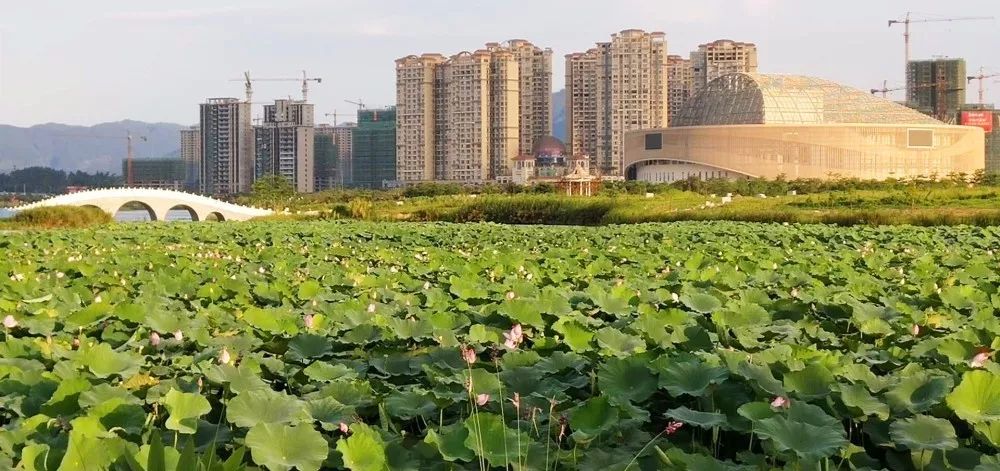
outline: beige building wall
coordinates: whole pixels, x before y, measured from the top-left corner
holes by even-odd
[[[666,127],[668,122],[668,102],[667,44],[664,33],[650,33],[640,30],[630,29],[613,35],[610,43],[598,43],[599,59],[597,65],[599,76],[597,90],[597,153],[592,156],[592,168],[605,175],[622,175],[624,167],[624,139],[626,133],[633,130]]]
[[[200,159],[201,135],[200,130],[198,126],[194,126],[180,131],[181,147],[181,160],[190,164],[196,164]]]
[[[723,39],[700,45],[698,49],[690,54],[690,60],[692,65],[694,85],[693,93],[698,93],[711,81],[726,74],[735,73],[758,73],[758,57],[756,44]]]
[[[487,47],[502,47],[510,51],[517,60],[519,69],[519,153],[526,155],[530,154],[536,141],[541,138],[552,134],[552,49],[542,49],[525,40],[515,39],[507,42],[505,46],[491,44]]]
[[[878,180],[936,175],[943,176],[953,172],[970,174],[984,168],[984,133],[981,128],[945,125],[841,124],[813,124],[779,125],[764,124],[756,125],[697,126],[630,132],[626,138],[626,164],[636,176],[668,175],[662,181],[673,181],[689,176],[701,178],[744,176],[772,179],[781,176],[791,179],[808,178],[827,179],[841,177]],[[700,175],[684,175],[692,170],[693,163]]]
[[[201,145],[199,171],[200,179],[200,192],[208,194],[232,194],[249,192],[255,177],[255,135],[251,118],[251,104],[234,98],[213,98],[200,105],[200,125]]]
[[[438,54],[425,54],[421,56],[409,56],[396,61],[397,87],[397,181],[425,181],[434,179],[435,127],[435,69],[447,59]]]
[[[669,55],[667,59],[668,75],[668,126],[674,126],[674,118],[687,101],[693,95],[694,87],[694,75],[691,61],[680,56],[676,55]]]
[[[488,178],[493,179],[499,176],[509,176],[514,160],[520,153],[521,137],[520,131],[522,128],[520,119],[522,107],[520,85],[520,63],[513,53],[503,50],[497,50],[490,53],[490,107],[489,111],[490,133],[490,166]]]
[[[454,55],[440,67],[442,78],[441,94],[447,104],[440,119],[447,124],[443,132],[439,134],[443,164],[443,179],[454,181],[482,181],[490,178],[491,149],[490,144],[490,99],[491,53],[481,50],[473,53],[465,52]]]
[[[571,155],[580,155],[597,156],[597,132],[598,108],[597,87],[599,76],[597,65],[599,58],[598,49],[592,49],[582,53],[569,54],[565,56],[566,78],[566,93],[565,98],[567,147]]]

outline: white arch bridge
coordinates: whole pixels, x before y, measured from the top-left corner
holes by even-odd
[[[195,194],[170,190],[142,188],[108,188],[89,190],[57,196],[44,200],[8,209],[12,212],[42,207],[63,206],[90,206],[99,208],[113,216],[124,207],[141,207],[147,210],[151,220],[166,221],[168,212],[174,210],[183,210],[189,213],[193,221],[201,221],[209,219],[240,221],[273,214],[271,210],[238,205]]]

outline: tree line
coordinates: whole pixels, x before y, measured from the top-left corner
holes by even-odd
[[[79,186],[92,188],[118,186],[122,185],[122,176],[103,172],[91,173],[80,171],[69,172],[45,167],[30,167],[28,168],[14,170],[7,173],[0,173],[0,192],[7,193],[50,194],[59,194],[66,193],[66,187]]]

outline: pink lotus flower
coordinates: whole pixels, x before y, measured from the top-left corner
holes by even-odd
[[[988,351],[981,350],[971,359],[970,366],[973,368],[980,368],[984,367],[985,363],[990,359],[990,352]]]
[[[310,330],[314,328],[314,322],[315,324],[314,316],[311,314],[306,314],[304,317],[304,323],[306,328]]]
[[[74,338],[71,345],[72,345],[72,348],[75,349],[79,348],[80,344],[80,342],[79,338]]]
[[[478,394],[476,397],[476,404],[479,406],[483,406],[488,403],[490,399],[490,395],[488,394]]]
[[[3,326],[7,329],[12,329],[18,326],[18,323],[14,316],[8,314],[3,318],[2,322]]]
[[[232,359],[231,355],[225,346],[220,353],[218,359],[219,363],[225,365],[229,365]]]
[[[786,408],[790,407],[790,400],[785,397],[779,396],[774,398],[770,404],[774,408]]]
[[[519,409],[520,407],[520,394],[515,392],[513,397],[511,401],[515,408]]]
[[[473,364],[477,361],[477,357],[476,353],[474,349],[470,347],[471,348],[462,348],[461,353],[463,360],[468,364]]]
[[[158,333],[156,332],[152,332],[150,336],[150,345],[155,348],[159,346],[161,341],[161,339]]]
[[[512,349],[516,349],[523,341],[523,332],[522,328],[520,324],[515,324],[509,332],[505,332],[503,333],[505,340],[504,344],[507,348]]]
[[[339,427],[339,431],[345,435],[349,433],[349,427],[346,423],[340,422]]]
[[[684,422],[674,421],[670,421],[663,432],[667,435],[671,435],[675,433],[684,426]]]

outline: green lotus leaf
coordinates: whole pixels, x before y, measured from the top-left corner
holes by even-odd
[[[754,422],[768,418],[773,417],[776,413],[775,409],[768,403],[762,402],[753,402],[742,405],[737,409],[737,413],[742,417]]]
[[[859,418],[867,416],[875,416],[882,420],[887,420],[890,414],[889,407],[884,403],[875,398],[864,385],[856,384],[842,385],[839,388],[841,400],[847,407],[860,410],[862,415],[854,417]]]
[[[469,434],[465,441],[465,446],[473,451],[475,455],[484,458],[492,467],[503,467],[526,455],[529,447],[534,442],[528,434],[507,427],[500,416],[493,414],[479,412],[473,414],[465,420],[464,425]]]
[[[58,467],[59,471],[88,471],[108,469],[112,463],[124,454],[128,453],[126,442],[118,438],[99,438],[90,436],[85,432],[74,429],[69,434],[66,452]]]
[[[667,389],[670,394],[674,396],[690,395],[696,397],[704,396],[712,385],[720,384],[728,378],[728,372],[725,368],[710,366],[696,358],[681,359],[667,356],[663,356],[656,360],[652,366],[659,374],[659,386]]]
[[[961,382],[947,397],[946,402],[956,415],[966,421],[974,424],[1000,421],[1000,377],[992,372],[981,370],[974,370],[964,374]]]
[[[722,303],[717,297],[704,293],[690,293],[680,296],[680,301],[688,308],[696,312],[704,314],[709,314],[721,309]]]
[[[897,384],[892,387],[886,392],[885,396],[894,411],[900,411],[904,410],[914,413],[922,413],[942,401],[951,389],[953,382],[950,377],[938,376],[925,371],[914,371],[904,374]]]
[[[553,330],[562,334],[567,345],[575,352],[586,352],[591,350],[591,342],[594,337],[594,333],[585,326],[575,321],[570,321],[567,319],[561,319],[553,325]]]
[[[249,307],[243,312],[242,317],[243,321],[255,328],[273,334],[294,334],[299,331],[298,323],[301,319],[287,310],[277,309],[263,309],[255,307]]]
[[[595,436],[601,433],[609,430],[617,425],[619,421],[619,414],[617,409],[611,405],[608,399],[603,396],[597,396],[589,399],[570,413],[569,423],[572,430],[581,432],[589,436]]]
[[[212,365],[204,370],[205,377],[214,383],[223,384],[228,384],[230,391],[236,394],[240,394],[249,391],[269,389],[268,385],[263,381],[259,375],[259,368],[255,368],[245,364],[234,366],[227,364],[222,365]]]
[[[332,352],[333,347],[329,339],[323,336],[308,334],[300,334],[291,340],[288,344],[288,353],[287,358],[290,360],[297,360],[318,358],[326,355]]]
[[[392,392],[386,399],[385,402],[386,409],[391,416],[407,420],[419,417],[426,417],[433,416],[438,407],[433,401],[430,394],[425,391],[414,389],[416,390]]]
[[[469,435],[469,430],[462,424],[454,424],[449,426],[443,427],[439,433],[432,429],[428,429],[426,438],[424,440],[427,444],[435,446],[438,451],[444,460],[451,462],[458,461],[472,461],[476,456],[474,451],[465,445]]]
[[[665,416],[689,425],[697,426],[703,428],[708,428],[721,427],[727,424],[727,418],[724,414],[709,412],[694,411],[686,407],[681,407],[668,410],[664,415]]]
[[[78,361],[95,375],[99,378],[106,378],[113,375],[117,375],[124,378],[130,376],[139,370],[141,362],[139,359],[128,352],[116,352],[108,345],[104,343],[98,343],[82,351]]]
[[[991,422],[975,423],[973,427],[977,435],[983,438],[995,448],[1000,448],[1000,421],[991,421]]]
[[[806,399],[818,398],[827,396],[831,391],[831,386],[835,381],[833,374],[824,366],[817,364],[812,364],[801,370],[788,372],[784,376],[784,384],[787,389],[796,393],[800,397]]]
[[[479,284],[476,279],[453,276],[450,280],[450,286],[449,291],[461,300],[487,299],[490,293]]]
[[[587,293],[591,298],[595,306],[604,312],[614,315],[623,315],[631,311],[630,301],[634,294],[634,292],[625,286],[615,286],[609,289],[603,288],[596,285],[592,285],[587,289]]]
[[[332,431],[338,429],[341,423],[350,423],[355,421],[355,408],[342,404],[335,399],[330,397],[325,398],[310,400],[305,403],[305,409],[312,421],[319,422],[325,430]]]
[[[227,407],[226,416],[228,421],[242,427],[249,428],[261,423],[274,424],[296,423],[307,419],[303,406],[300,400],[292,396],[279,392],[268,390],[254,390],[240,393],[230,401]]]
[[[520,298],[503,302],[498,308],[499,312],[516,322],[524,325],[542,329],[546,328],[546,323],[542,317],[537,300]]]
[[[624,402],[642,402],[648,399],[657,389],[657,378],[649,370],[643,357],[634,356],[623,359],[615,358],[608,359],[598,370],[597,374],[599,387],[603,394],[616,404]]]
[[[302,370],[311,380],[325,382],[331,382],[341,380],[352,380],[358,377],[357,371],[347,366],[340,364],[331,364],[324,361],[317,361]]]
[[[171,389],[161,400],[169,414],[166,424],[167,428],[178,432],[182,434],[194,434],[197,429],[197,419],[211,411],[211,406],[207,399],[198,394],[181,392],[175,389]]]
[[[314,471],[320,469],[329,452],[329,445],[320,433],[307,424],[289,425],[277,423],[258,423],[251,428],[246,436],[245,442],[250,451],[254,462],[270,470],[285,471],[295,468],[300,471]],[[386,468],[359,468],[348,466],[353,470],[381,470]]]
[[[320,284],[315,280],[306,280],[298,286],[298,299],[305,301],[311,300],[314,298],[321,292],[322,288]]]
[[[764,392],[773,396],[784,396],[786,393],[783,384],[775,378],[769,366],[765,365],[759,365],[743,361],[738,363],[734,367],[730,367],[731,372],[748,380],[755,386]]]
[[[954,427],[948,420],[922,415],[917,415],[912,418],[894,421],[890,427],[890,438],[897,444],[912,450],[951,450],[957,448],[958,444]]]
[[[771,440],[779,451],[790,451],[802,458],[809,459],[819,459],[833,455],[848,443],[844,429],[837,425],[817,426],[802,422],[795,421],[779,415],[756,422],[754,432],[763,438]]]

